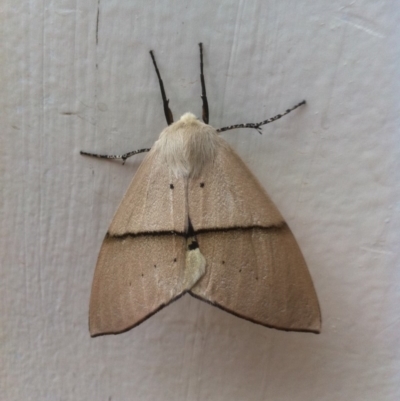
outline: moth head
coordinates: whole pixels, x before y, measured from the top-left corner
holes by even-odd
[[[164,129],[155,145],[155,150],[159,151],[168,167],[172,170],[177,177],[186,176],[198,176],[207,163],[214,159],[219,138],[215,129],[199,120],[193,113],[185,113],[179,120]]]
[[[183,114],[178,122],[179,121],[183,123],[185,123],[189,124],[199,122],[199,120],[193,113],[189,112],[188,112],[184,114]]]

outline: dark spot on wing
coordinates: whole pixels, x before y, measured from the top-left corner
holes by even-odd
[[[223,259],[222,264],[225,264],[225,261]]]
[[[205,186],[204,182],[201,182],[200,185],[201,189],[202,188]]]
[[[170,187],[170,189],[174,189],[174,186],[171,182]]]
[[[177,258],[173,258],[175,259],[172,261],[177,262]]]
[[[197,241],[192,241],[194,242],[190,242],[192,243],[188,245],[188,249],[190,250],[194,250],[198,248],[199,248],[199,246]]]
[[[157,265],[155,263],[154,268],[157,268]]]

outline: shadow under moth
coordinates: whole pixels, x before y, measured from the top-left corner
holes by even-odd
[[[208,125],[209,115],[203,67],[203,50],[200,42],[200,77],[202,92],[202,122],[190,113],[186,113],[175,123],[153,52],[150,52],[160,86],[165,116],[168,124],[151,149],[141,149],[117,156],[93,154],[81,151],[83,155],[122,160],[142,152],[148,152],[136,173],[112,221],[101,248],[94,275],[90,300],[89,327],[91,336],[122,333],[136,326],[168,304],[187,293],[242,318],[265,326],[283,330],[320,333],[321,323],[320,308],[314,287],[303,256],[289,227],[260,184],[233,149],[217,134],[234,128],[253,128],[261,133],[261,127],[282,117],[305,103],[301,102],[283,113],[259,123],[242,124],[216,129]]]

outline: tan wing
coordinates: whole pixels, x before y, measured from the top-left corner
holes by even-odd
[[[89,328],[92,336],[112,333],[116,334],[129,329],[141,322],[175,299],[185,291],[184,284],[186,241],[184,237],[170,234],[168,235],[147,235],[120,237],[106,237],[102,245],[94,276],[90,301]]]
[[[189,215],[196,233],[200,251],[206,259],[206,273],[191,290],[192,295],[196,296],[241,317],[267,326],[288,330],[319,332],[321,323],[319,304],[310,275],[303,257],[294,237],[278,211],[261,186],[234,151],[228,146],[219,148],[214,165],[209,165],[200,177],[189,182]]]
[[[136,173],[118,209],[110,226],[109,231],[109,235],[124,235],[128,233],[159,232],[173,231],[181,233],[184,233],[187,222],[187,205],[185,191],[185,181],[182,179],[177,179],[163,161],[158,152],[152,149],[143,161]]]
[[[220,139],[220,145],[218,146],[214,163],[208,163],[198,177],[189,180],[188,194],[190,218],[195,231],[219,228],[244,227],[262,226],[267,227],[283,223],[283,218],[258,181],[252,174],[242,160],[226,142]]]
[[[193,285],[185,274],[186,238],[176,233],[184,233],[187,222],[187,205],[184,180],[175,178],[159,157],[158,153],[152,150],[144,160],[137,172],[115,215],[101,249],[95,271],[91,295],[89,317],[89,328],[92,336],[125,331],[141,322],[164,306],[172,301]]]
[[[319,332],[321,323],[320,311],[316,294],[306,264],[298,246],[289,228],[285,225],[279,228],[263,229],[231,230],[223,232],[215,232],[203,233],[197,235],[200,250],[206,260],[206,273],[196,286],[191,289],[191,293],[236,315],[263,325],[286,330]]]

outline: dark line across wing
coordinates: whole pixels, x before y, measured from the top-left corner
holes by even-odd
[[[195,236],[196,235],[207,233],[227,232],[234,231],[250,231],[254,229],[275,230],[279,230],[288,226],[283,220],[280,224],[278,224],[267,226],[263,226],[255,225],[244,227],[236,226],[238,227],[220,228],[214,228],[195,230],[189,233],[174,231],[151,231],[136,233],[127,233],[120,235],[112,235],[107,232],[106,237],[123,240],[128,237],[151,236],[155,236],[172,235],[181,236],[187,238],[192,237],[194,232]]]

